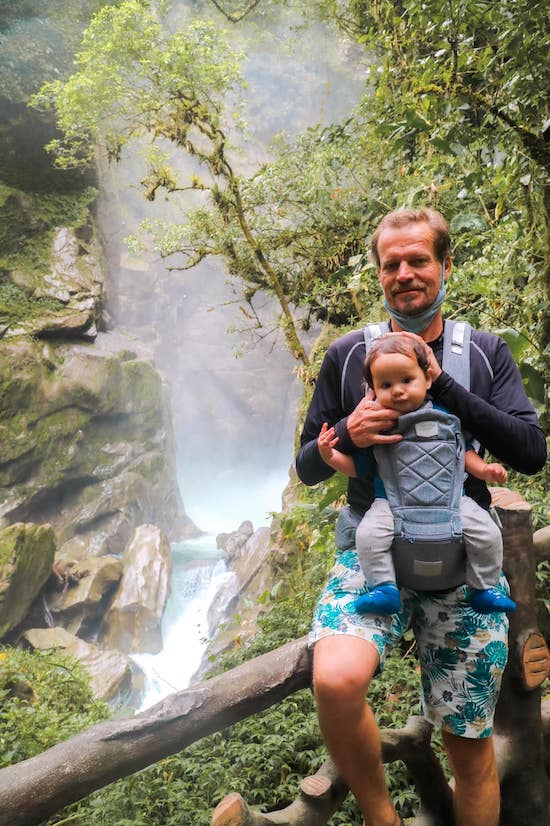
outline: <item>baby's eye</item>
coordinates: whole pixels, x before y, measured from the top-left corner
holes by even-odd
[[[403,379],[403,383],[406,384],[410,383],[412,381],[411,377],[404,377]]]
[[[380,388],[383,389],[389,389],[390,387],[390,383],[386,382],[384,382],[380,384]]]

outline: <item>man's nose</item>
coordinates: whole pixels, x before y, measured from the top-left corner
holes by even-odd
[[[399,267],[397,271],[397,280],[405,280],[409,279],[413,277],[413,273],[407,261],[404,260],[400,262]]]

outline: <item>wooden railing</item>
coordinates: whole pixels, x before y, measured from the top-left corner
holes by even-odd
[[[131,718],[98,724],[34,757],[0,771],[0,826],[32,826],[40,823],[65,806],[114,781],[180,751],[197,740],[263,710],[311,683],[311,661],[305,637],[261,656],[223,674],[172,695],[146,711]],[[545,768],[545,750],[550,756],[550,703],[541,705],[541,685],[550,672],[550,658],[546,642],[535,625],[535,559],[550,557],[550,538],[545,528],[535,551],[528,504],[518,495],[503,489],[495,489],[494,498],[503,526],[506,570],[518,608],[510,621],[510,659],[504,677],[495,723],[495,740],[502,795],[501,826],[550,826],[548,810],[548,783]],[[452,792],[430,744],[431,728],[422,718],[411,717],[403,730],[382,730],[383,758],[387,763],[401,758],[407,766],[421,802],[414,826],[452,826]],[[281,811],[264,814],[251,809],[238,794],[229,795],[219,804],[212,817],[213,826],[324,826],[341,804],[348,791],[329,760],[315,775],[304,779],[298,799]]]

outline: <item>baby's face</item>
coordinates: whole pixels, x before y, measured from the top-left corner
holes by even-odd
[[[431,385],[431,380],[420,367],[415,357],[398,353],[386,354],[380,353],[371,364],[371,371],[376,399],[383,407],[393,409],[402,414],[415,410],[424,402],[427,391]]]

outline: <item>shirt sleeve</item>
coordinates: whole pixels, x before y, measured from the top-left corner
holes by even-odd
[[[443,404],[460,419],[463,428],[494,456],[520,472],[531,475],[541,470],[546,460],[546,442],[544,434],[538,424],[536,414],[525,393],[519,371],[505,342],[500,339],[495,354],[491,398],[487,401],[466,390],[444,370],[433,384],[431,390],[434,399]]]
[[[334,427],[339,440],[337,447],[343,453],[350,454],[356,449],[347,433],[347,416],[340,405],[340,373],[333,348],[329,348],[322,363],[317,379],[312,399],[307,413],[302,432],[300,446],[296,459],[296,471],[301,481],[308,485],[314,485],[329,478],[334,472],[320,457],[317,445],[317,439],[324,421]]]

